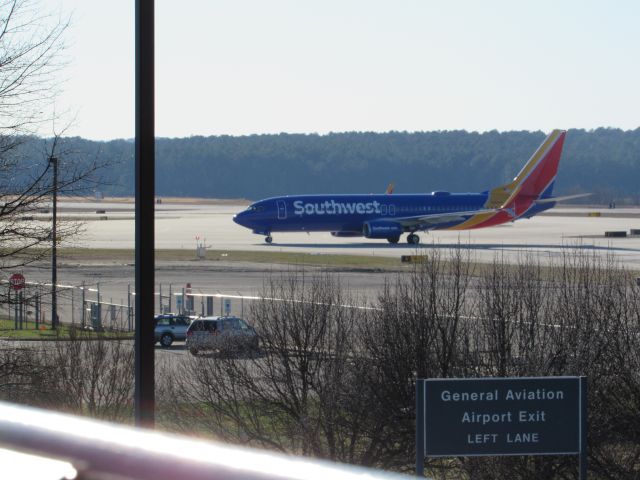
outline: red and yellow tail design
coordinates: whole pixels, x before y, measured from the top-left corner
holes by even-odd
[[[484,207],[497,210],[494,212],[483,213],[475,215],[464,222],[451,228],[455,230],[481,228],[497,225],[511,221],[519,217],[532,207],[533,203],[550,187],[555,180],[566,134],[565,130],[554,130],[536,151],[512,182],[495,188],[490,191],[488,199]]]

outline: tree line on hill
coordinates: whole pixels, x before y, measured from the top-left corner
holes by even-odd
[[[358,132],[319,134],[277,134],[240,136],[197,136],[186,138],[158,138],[156,142],[156,191],[159,196],[185,196],[211,198],[245,198],[254,200],[276,195],[315,193],[382,193],[389,182],[395,183],[397,193],[418,193],[444,189],[456,192],[482,191],[506,182],[515,176],[545,137],[545,133],[524,131],[496,132],[439,131],[435,132]],[[618,129],[600,128],[595,130],[569,130],[556,184],[555,194],[592,193],[588,203],[638,203],[640,199],[637,180],[640,176],[640,129],[625,131]],[[61,147],[68,162],[100,158],[101,162],[110,166],[104,173],[109,180],[101,189],[105,195],[128,196],[134,193],[134,144],[132,140],[93,141],[74,137],[63,139]],[[34,159],[42,139],[29,138],[15,154]]]

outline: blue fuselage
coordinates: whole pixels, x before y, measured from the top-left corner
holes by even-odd
[[[477,211],[483,208],[488,198],[488,192],[475,193],[450,194],[446,192],[435,192],[431,194],[400,194],[338,195],[308,195],[273,197],[255,203],[234,217],[235,222],[254,231],[254,233],[267,235],[273,232],[307,231],[311,232],[326,231],[346,234],[362,234],[365,222],[380,221],[394,221],[395,219],[448,213]],[[459,221],[446,221],[431,225],[430,229],[447,228]]]
[[[271,233],[303,231],[312,232],[330,232],[336,236],[361,236],[374,239],[386,239],[391,243],[397,243],[403,233],[408,232],[407,242],[413,244],[419,243],[418,231],[449,229],[464,230],[491,227],[511,222],[520,218],[529,218],[554,206],[556,201],[552,194],[566,131],[554,130],[544,141],[512,181],[480,193],[464,193],[434,192],[430,194],[308,195],[274,197],[256,202],[234,217],[234,221],[258,234],[266,235],[265,242],[272,243]]]

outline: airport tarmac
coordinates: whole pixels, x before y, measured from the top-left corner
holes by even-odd
[[[508,259],[515,259],[523,252],[532,252],[543,260],[559,255],[563,249],[575,246],[602,254],[613,254],[623,265],[640,269],[640,236],[628,236],[624,238],[605,237],[605,231],[625,231],[628,235],[631,229],[640,229],[640,208],[624,208],[610,209],[557,207],[548,215],[539,215],[529,220],[519,220],[511,224],[490,228],[466,231],[437,231],[421,233],[421,249],[446,248],[460,243],[472,249],[476,261],[490,262],[498,252]],[[232,216],[247,205],[162,204],[157,206],[156,217],[155,245],[157,249],[186,249],[196,251],[197,242],[204,243],[209,249],[224,250],[301,252],[319,254],[333,254],[397,256],[415,253],[417,247],[404,243],[392,245],[383,240],[370,240],[362,238],[336,238],[327,233],[273,233],[274,243],[268,246],[261,237],[232,222]],[[86,222],[84,233],[74,241],[74,246],[87,248],[134,249],[134,227],[133,204],[99,203],[85,203],[81,205],[85,212],[100,211],[96,214],[86,213],[83,218],[103,219]],[[63,219],[67,208],[78,212],[78,204],[63,204],[62,211]],[[595,213],[601,217],[588,216]]]
[[[189,282],[196,297],[195,310],[199,313],[205,309],[204,295],[217,295],[214,301],[214,313],[220,313],[222,306],[222,297],[232,298],[232,314],[245,315],[251,300],[239,298],[259,295],[268,276],[289,270],[289,265],[225,261],[224,257],[213,258],[212,251],[204,261],[196,259],[196,243],[202,242],[215,252],[237,250],[263,252],[303,252],[317,255],[334,254],[397,257],[400,266],[400,256],[416,254],[416,247],[405,243],[391,245],[383,240],[369,240],[362,238],[336,238],[327,233],[274,233],[274,244],[265,244],[263,238],[235,224],[231,217],[247,205],[211,204],[161,204],[156,210],[156,249],[184,249],[193,251],[193,260],[156,262],[155,281],[158,295],[161,287],[166,307],[170,288],[173,301]],[[421,234],[420,253],[457,246],[459,242],[471,249],[471,259],[481,262],[491,262],[498,254],[513,262],[524,253],[536,255],[543,263],[556,258],[566,249],[577,247],[599,255],[612,255],[625,267],[640,271],[640,236],[621,238],[606,238],[604,231],[628,231],[640,228],[640,208],[629,209],[557,208],[548,215],[542,215],[505,226],[461,232],[438,231]],[[128,252],[120,258],[116,255],[103,259],[88,260],[68,259],[62,253],[58,259],[58,284],[70,286],[60,292],[59,304],[65,321],[77,321],[79,314],[69,312],[82,307],[80,285],[87,285],[86,299],[94,301],[100,288],[101,301],[125,306],[132,300],[127,293],[134,290],[134,267]],[[134,221],[132,204],[101,202],[77,203],[61,202],[61,215],[95,220],[85,222],[83,234],[74,240],[73,246],[90,249],[134,249]],[[351,294],[363,299],[373,299],[395,273],[373,269],[338,268],[336,275]],[[29,282],[47,284],[51,278],[50,263],[44,262],[24,267],[22,272]],[[317,267],[307,267],[310,273]],[[598,212],[600,217],[588,216]],[[159,296],[156,309],[160,311]]]

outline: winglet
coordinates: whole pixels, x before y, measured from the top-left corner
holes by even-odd
[[[385,192],[387,194],[392,194],[394,190],[394,183],[392,182],[390,183],[389,183]]]

